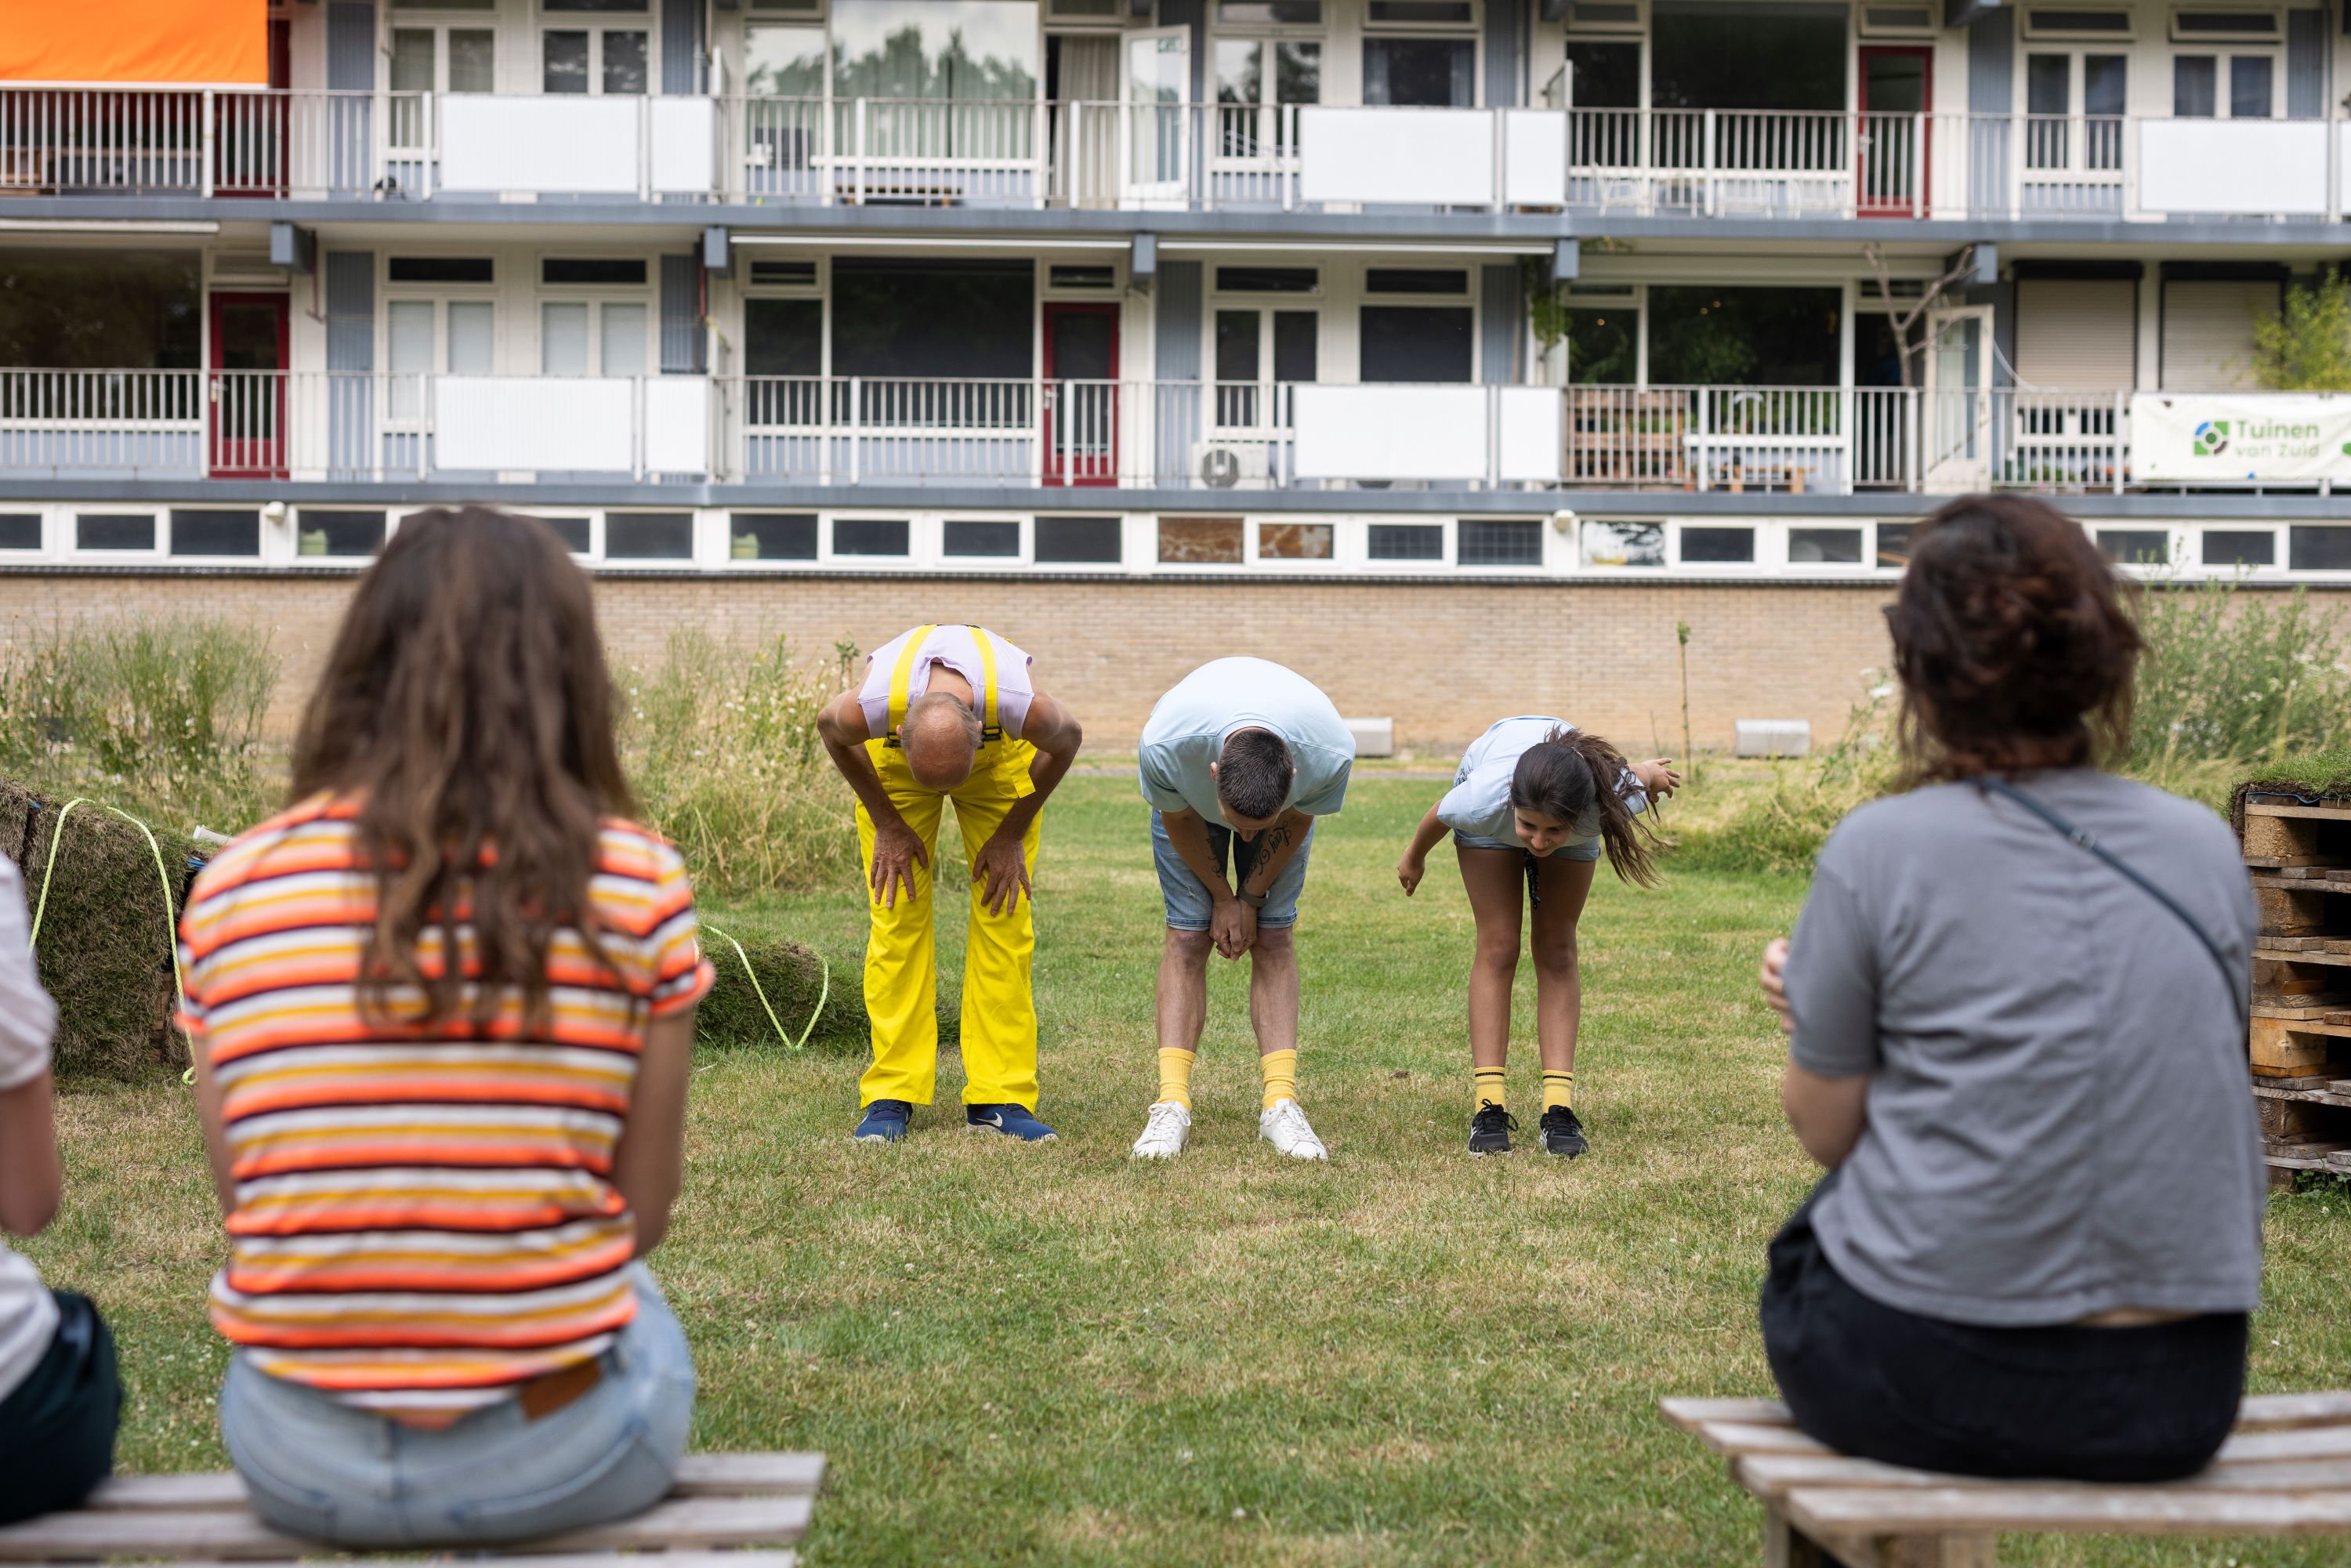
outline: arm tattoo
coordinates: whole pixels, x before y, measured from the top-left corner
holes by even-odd
[[[1251,874],[1248,880],[1254,881],[1256,868],[1268,865],[1290,841],[1293,831],[1285,820],[1267,830],[1259,838],[1257,852],[1252,860]],[[1268,877],[1269,887],[1272,878]]]

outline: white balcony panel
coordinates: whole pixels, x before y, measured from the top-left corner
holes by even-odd
[[[1486,478],[1489,469],[1487,417],[1489,388],[1472,385],[1300,385],[1294,391],[1294,468],[1301,479],[1469,480]]]
[[[639,190],[639,99],[625,97],[543,96],[529,97],[452,94],[442,99],[440,188],[455,192],[626,194]]]
[[[1308,107],[1300,110],[1301,195],[1308,202],[1489,205],[1494,199],[1493,120],[1486,110]]]
[[[1570,117],[1565,111],[1541,110],[1511,110],[1504,111],[1505,146],[1504,201],[1510,205],[1544,206],[1563,204],[1567,198],[1567,140]]]
[[[1559,388],[1540,386],[1506,386],[1494,389],[1499,429],[1497,477],[1504,481],[1557,482],[1562,478],[1564,400]]]
[[[2327,207],[2325,124],[2318,120],[2147,120],[2140,124],[2139,205],[2147,213],[2265,215],[2324,213]]]
[[[653,473],[703,475],[709,469],[711,400],[707,377],[668,376],[650,379],[644,383],[645,467]]]
[[[434,415],[437,465],[444,469],[508,471],[627,471],[633,467],[632,429],[632,382],[619,379],[443,376],[436,382]],[[699,471],[703,464],[698,455],[691,469]]]
[[[703,97],[663,96],[649,99],[652,188],[658,193],[707,194],[715,189],[718,126],[716,99]]]
[[[2351,120],[2337,123],[2338,143],[2336,163],[2339,183],[2336,204],[2338,210],[2351,209]]]

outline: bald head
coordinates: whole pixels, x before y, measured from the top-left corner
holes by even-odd
[[[927,693],[910,703],[899,732],[904,757],[916,783],[925,789],[945,792],[960,787],[969,778],[982,737],[981,720],[959,699],[948,693]]]

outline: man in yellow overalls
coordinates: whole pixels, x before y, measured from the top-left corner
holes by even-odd
[[[872,654],[862,685],[833,700],[818,716],[819,737],[857,797],[861,856],[870,891],[871,926],[863,989],[872,1025],[873,1062],[862,1078],[858,1141],[893,1143],[904,1137],[914,1106],[932,1102],[937,1051],[932,862],[945,800],[954,800],[971,884],[961,1017],[967,1126],[1034,1142],[1056,1135],[1037,1115],[1037,1022],[1029,980],[1035,930],[1028,894],[1039,843],[1039,810],[1077,756],[1082,731],[1066,707],[1032,685],[1028,653],[978,626],[935,624],[914,628]]]

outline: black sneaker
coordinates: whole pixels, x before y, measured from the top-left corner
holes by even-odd
[[[1510,1135],[1520,1124],[1503,1107],[1489,1101],[1482,1103],[1473,1116],[1468,1145],[1468,1153],[1473,1155],[1510,1153],[1512,1147]]]
[[[1540,1121],[1540,1135],[1542,1147],[1547,1154],[1572,1159],[1587,1151],[1589,1144],[1582,1125],[1573,1110],[1565,1105],[1546,1109]]]

